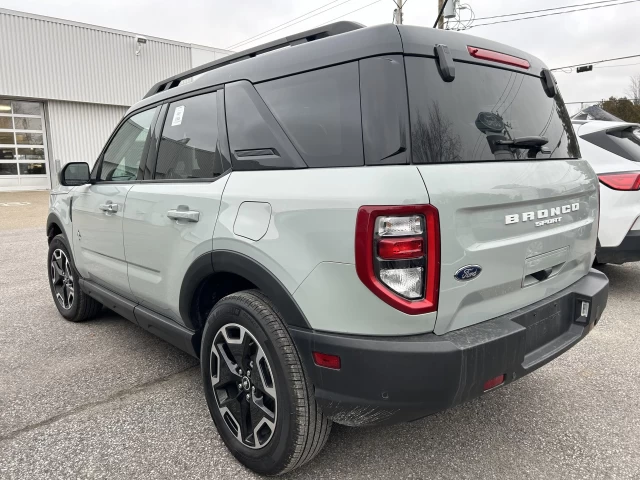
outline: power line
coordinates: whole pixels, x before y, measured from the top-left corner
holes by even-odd
[[[593,67],[596,68],[613,68],[620,67],[631,66],[640,65],[640,63],[631,63],[629,64],[625,64],[613,65],[605,66]]]
[[[507,14],[486,17],[476,18],[476,20],[483,20],[514,16],[543,12],[557,10],[566,9],[564,8],[582,7],[596,4],[609,3],[614,2],[619,0],[601,0],[595,2],[579,4],[576,4],[558,7],[544,9],[529,11]]]
[[[375,1],[361,7],[345,14],[335,18],[319,26],[323,26],[326,25],[346,16],[373,5],[378,3],[383,0],[375,0]]]
[[[533,16],[500,21],[485,23],[477,25],[473,25],[468,28],[498,24],[514,22],[524,20],[544,17],[576,12],[596,9],[609,7],[639,2],[640,0],[628,0],[623,2],[603,5],[586,8],[570,10],[559,12],[550,13],[539,15]]]
[[[602,60],[586,62],[578,64],[550,69],[552,71],[568,69],[580,66],[589,65],[593,65],[612,61],[623,60],[627,59],[632,58],[640,57],[640,53],[636,55],[633,55]],[[636,0],[634,1],[640,1]]]
[[[564,102],[565,105],[574,104],[579,104],[594,103],[598,103],[609,100],[607,99],[600,99],[602,100],[592,101],[580,101],[568,102]],[[640,99],[632,98],[630,99],[626,99],[632,101],[636,101],[640,100]]]
[[[245,40],[225,48],[229,49],[240,46],[268,35],[292,26],[338,7],[353,0],[345,0],[332,7],[310,16],[308,15],[324,8],[335,3],[340,0],[333,0],[333,1],[297,17],[256,35]],[[305,18],[296,22],[295,21],[304,17]]]

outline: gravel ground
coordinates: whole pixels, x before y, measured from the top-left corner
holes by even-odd
[[[82,324],[66,323],[57,313],[46,282],[46,241],[40,216],[38,228],[9,229],[0,215],[0,349],[0,479],[79,478],[257,478],[231,458],[213,427],[203,395],[197,361],[125,320],[105,311],[98,319]],[[376,478],[564,478],[640,478],[640,296],[640,265],[604,268],[612,283],[609,304],[600,323],[583,342],[555,361],[523,379],[457,408],[413,423],[381,428],[352,429],[336,425],[325,449],[315,461],[286,477],[291,479]],[[31,219],[18,225],[27,228]]]

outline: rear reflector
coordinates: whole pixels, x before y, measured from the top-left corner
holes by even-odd
[[[636,172],[627,172],[625,173],[620,173],[602,174],[598,176],[601,183],[615,190],[628,191],[640,190],[640,173]]]
[[[469,54],[475,58],[486,60],[509,65],[526,69],[530,69],[530,64],[527,60],[517,57],[508,55],[498,52],[493,51],[470,46],[467,46]]]
[[[483,389],[485,392],[500,385],[504,383],[506,376],[507,375],[503,374],[496,377],[485,382]]]
[[[313,354],[314,363],[319,366],[331,369],[338,370],[341,368],[341,360],[339,356],[317,352],[314,351]]]
[[[394,238],[383,239],[378,242],[378,255],[383,259],[387,260],[408,259],[421,257],[424,253],[424,241],[422,237],[409,237],[405,238]]]

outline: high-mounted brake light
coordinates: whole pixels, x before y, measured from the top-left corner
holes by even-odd
[[[486,60],[509,65],[526,69],[530,69],[530,64],[527,60],[517,57],[498,52],[493,51],[470,46],[467,46],[469,54],[475,58]]]
[[[635,191],[640,189],[640,172],[626,172],[624,173],[614,173],[598,175],[599,181],[611,189],[626,191]]]
[[[419,314],[437,311],[440,274],[440,252],[439,219],[437,209],[431,205],[409,205],[407,206],[364,206],[359,209],[356,222],[355,254],[357,274],[362,282],[376,295],[386,303],[407,314]]]

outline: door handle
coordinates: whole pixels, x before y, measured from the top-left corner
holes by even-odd
[[[118,204],[112,203],[107,203],[105,204],[101,204],[99,205],[99,209],[108,213],[114,213],[118,211]]]
[[[181,206],[177,208],[179,209],[171,210],[167,211],[167,217],[177,220],[185,220],[189,222],[198,222],[200,213],[201,212],[197,211],[189,210],[188,207]]]

